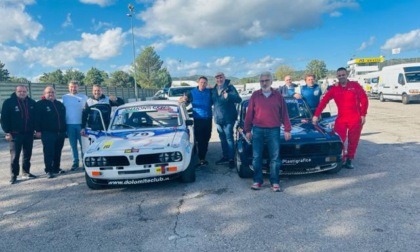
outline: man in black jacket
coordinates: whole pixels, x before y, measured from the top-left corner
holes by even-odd
[[[236,103],[240,103],[242,100],[239,95],[235,87],[231,83],[230,85],[230,80],[226,79],[224,73],[218,72],[215,76],[217,85],[212,89],[212,99],[214,107],[214,118],[221,143],[223,154],[220,160],[216,161],[216,165],[228,163],[231,169],[235,167],[234,158],[234,149],[233,128],[238,115],[236,107]]]
[[[36,103],[37,118],[35,126],[36,133],[36,137],[41,138],[43,146],[45,168],[45,172],[47,173],[49,178],[53,178],[55,173],[65,173],[61,168],[60,170],[61,155],[66,133],[66,111],[64,106],[61,102],[56,100],[55,95],[55,91],[53,87],[47,86],[44,91],[45,99],[41,100]]]
[[[2,107],[1,116],[1,125],[5,133],[6,133],[5,138],[9,142],[11,157],[11,176],[10,183],[12,184],[16,183],[20,168],[19,165],[20,154],[23,149],[23,159],[22,166],[23,178],[36,178],[36,176],[30,173],[30,168],[31,164],[30,161],[32,154],[35,117],[35,101],[28,97],[28,91],[26,86],[22,85],[18,85],[11,97],[5,100]]]

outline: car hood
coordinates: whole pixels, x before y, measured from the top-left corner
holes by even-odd
[[[134,152],[139,152],[139,150],[152,149],[163,149],[167,147],[179,147],[173,145],[176,143],[180,143],[184,130],[176,129],[170,130],[155,130],[133,131],[115,132],[99,138],[89,147],[88,153],[99,151],[120,151],[128,152],[125,150],[134,150]]]
[[[292,139],[313,139],[318,140],[333,139],[338,137],[334,132],[332,129],[327,128],[323,127],[318,124],[314,124],[311,122],[307,121],[303,121],[299,123],[293,123],[292,125],[292,129],[291,133],[292,135]],[[282,134],[283,136],[283,131],[284,129],[282,126]]]

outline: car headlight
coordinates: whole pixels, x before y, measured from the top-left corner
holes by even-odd
[[[170,154],[168,153],[161,153],[159,156],[160,163],[161,162],[169,162],[170,158]]]
[[[104,157],[99,157],[98,156],[97,161],[98,166],[107,166],[107,159]]]
[[[182,160],[182,154],[179,152],[172,152],[171,155],[171,160],[174,162],[178,162]]]

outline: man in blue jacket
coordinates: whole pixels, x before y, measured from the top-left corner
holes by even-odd
[[[301,85],[301,96],[294,96],[299,99],[301,98],[305,100],[307,104],[310,108],[312,112],[314,114],[320,102],[320,100],[322,93],[321,87],[317,84],[315,82],[315,76],[312,74],[307,74],[305,77],[305,81],[306,85]]]
[[[216,84],[212,91],[212,99],[214,106],[214,118],[221,143],[223,154],[220,160],[216,161],[216,165],[224,164],[228,163],[230,168],[234,168],[235,165],[234,160],[234,149],[233,128],[238,115],[236,107],[236,103],[240,103],[242,100],[239,95],[235,87],[231,83],[230,85],[230,80],[226,79],[224,73],[218,72],[215,76],[216,80]]]
[[[207,89],[207,83],[208,79],[204,76],[200,76],[198,80],[198,86],[183,96],[178,100],[181,102],[185,102],[188,104],[192,104],[192,113],[194,120],[194,134],[196,142],[197,142],[198,156],[200,160],[198,165],[200,166],[207,165],[208,163],[205,158],[208,150],[208,144],[211,136],[212,128],[212,104],[211,89]]]

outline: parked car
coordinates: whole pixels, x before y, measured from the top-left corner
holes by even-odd
[[[178,101],[179,97],[184,96],[182,95],[189,93],[193,89],[197,87],[189,86],[178,86],[176,87],[170,87],[168,91],[168,100],[174,100]]]
[[[82,138],[85,151],[83,160],[85,168],[85,175],[87,186],[92,189],[98,189],[104,186],[119,185],[130,185],[164,181],[180,177],[182,182],[195,182],[195,167],[197,159],[193,130],[193,121],[188,116],[185,106],[175,101],[164,101],[146,101],[131,103],[118,107],[111,117],[103,115],[108,114],[109,108],[100,105],[92,108],[88,121],[87,135]],[[107,128],[105,119],[112,118]]]
[[[152,96],[152,100],[167,100],[168,98],[168,92],[163,89],[158,91]]]
[[[342,150],[343,144],[339,136],[334,132],[333,127],[336,116],[331,116],[330,113],[323,113],[321,117],[323,118],[318,124],[314,125],[311,120],[312,114],[304,100],[291,97],[286,97],[285,99],[292,127],[292,138],[288,141],[284,141],[283,127],[281,130],[280,147],[281,169],[281,174],[288,175],[308,174],[321,172],[336,173],[340,171],[342,167]],[[252,156],[252,144],[245,139],[245,132],[242,130],[250,96],[241,98],[243,99],[239,106],[239,115],[235,138],[236,150],[236,166],[239,176],[243,178],[253,177]],[[263,172],[269,172],[268,154],[267,147],[264,147]]]

